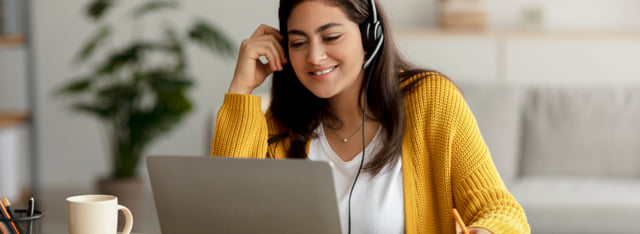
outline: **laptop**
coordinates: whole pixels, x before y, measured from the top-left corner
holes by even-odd
[[[196,233],[340,233],[341,229],[337,204],[331,169],[328,163],[298,159],[277,160],[243,159],[219,157],[171,156],[148,156],[146,162],[162,234]]]

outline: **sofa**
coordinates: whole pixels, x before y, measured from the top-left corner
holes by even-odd
[[[531,85],[460,83],[459,87],[473,113],[496,166],[507,187],[524,208],[533,233],[640,233],[636,222],[640,219],[640,86],[628,87],[612,85],[607,86]]]

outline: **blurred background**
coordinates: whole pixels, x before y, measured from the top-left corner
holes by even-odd
[[[398,0],[380,0],[389,17],[396,41],[407,57],[416,64],[442,72],[465,87],[556,87],[634,86],[640,82],[640,73],[636,65],[640,59],[640,1],[631,0]],[[75,78],[92,70],[100,60],[96,59],[75,66],[74,59],[96,30],[96,24],[84,15],[90,0],[48,1],[0,0],[0,193],[18,202],[32,195],[41,198],[44,212],[49,214],[51,233],[65,233],[65,230],[64,196],[95,192],[96,180],[110,175],[111,162],[108,129],[98,119],[72,111],[65,99],[56,96],[56,91]],[[114,10],[104,19],[114,27],[113,38],[107,44],[113,48],[131,42],[132,38],[152,38],[162,33],[162,25],[170,24],[181,30],[188,27],[195,19],[203,19],[211,24],[237,48],[242,40],[250,36],[259,24],[277,25],[277,0],[182,0],[178,10],[156,13],[133,24],[127,12],[136,4],[148,1],[106,1],[114,4]],[[229,86],[235,66],[236,51],[230,55],[212,55],[196,46],[186,46],[186,53],[193,85],[187,93],[193,104],[191,112],[172,130],[151,143],[143,155],[208,155],[215,115]],[[560,224],[529,217],[535,233],[561,233],[572,233],[573,229],[552,228]],[[159,233],[152,206],[146,208],[147,218],[138,228],[139,232]],[[144,163],[136,171],[143,181],[146,204],[151,201]],[[622,186],[637,192],[639,174],[628,173],[623,180],[635,182]],[[522,170],[523,159],[508,159],[511,166]],[[496,142],[496,149],[509,144],[520,144],[521,140],[510,138],[510,142]],[[474,113],[485,105],[467,98]],[[529,170],[508,172],[499,165],[501,175],[512,173],[516,178]],[[268,91],[268,82],[255,92],[262,93]],[[639,166],[638,153],[629,157]],[[480,126],[484,133],[483,122],[492,122],[478,118]],[[629,213],[640,217],[636,208]],[[623,104],[622,110],[636,107]],[[512,153],[519,154],[524,150],[519,148]],[[507,183],[510,189],[519,185]],[[631,199],[626,204],[639,202]],[[494,157],[497,165],[503,163]],[[604,200],[614,198],[602,195]]]

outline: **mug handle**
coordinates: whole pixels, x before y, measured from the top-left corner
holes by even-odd
[[[133,216],[131,212],[127,207],[120,205],[118,205],[117,208],[122,211],[125,216],[125,218],[126,222],[122,232],[122,234],[128,234],[131,232],[133,225]]]

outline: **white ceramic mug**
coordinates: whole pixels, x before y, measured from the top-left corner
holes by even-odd
[[[124,229],[122,233],[127,234],[131,232],[133,224],[133,218],[132,214],[128,208],[118,204],[117,196],[107,195],[80,195],[66,198],[67,204],[69,234],[117,234],[118,211],[122,210],[125,216],[126,221]]]

